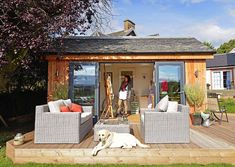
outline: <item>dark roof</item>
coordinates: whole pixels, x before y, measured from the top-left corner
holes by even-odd
[[[206,67],[208,68],[219,67],[234,66],[235,66],[235,53],[228,53],[226,54],[216,54],[214,55],[214,59],[206,60]]]
[[[118,32],[113,32],[109,34],[106,35],[114,37],[127,36],[136,36],[136,34],[133,28],[131,28],[127,30],[116,31]]]
[[[97,31],[95,31],[95,32],[90,35],[90,36],[103,37],[107,36],[108,35],[101,33],[103,32]]]
[[[163,54],[172,53],[214,53],[214,50],[212,50],[207,47],[195,38],[168,38],[150,37],[146,38],[134,37],[95,37],[81,36],[79,37],[75,37],[65,38],[63,41],[63,46],[57,48],[55,44],[49,51],[51,53],[56,53],[61,52],[69,54],[77,54],[81,53],[86,54],[113,54],[122,53],[120,54],[135,53]]]

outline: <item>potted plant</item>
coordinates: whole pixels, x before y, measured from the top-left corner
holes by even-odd
[[[200,115],[201,111],[200,110],[203,103],[204,102],[205,94],[204,90],[202,89],[198,83],[197,83],[193,85],[186,85],[184,89],[185,91],[186,97],[189,104],[189,105],[194,107],[194,111],[191,117],[193,125],[201,125],[202,121],[201,114]]]
[[[55,85],[55,89],[52,93],[52,100],[67,99],[68,97],[68,86],[67,84],[63,84],[59,83]]]

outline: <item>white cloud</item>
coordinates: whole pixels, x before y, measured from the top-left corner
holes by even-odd
[[[189,35],[195,37],[201,41],[208,41],[212,43],[215,47],[217,47],[221,44],[231,39],[235,38],[235,28],[224,28],[214,23],[201,23],[199,24],[195,24],[185,29],[185,32]]]
[[[229,15],[235,17],[235,9],[229,9],[228,11]]]

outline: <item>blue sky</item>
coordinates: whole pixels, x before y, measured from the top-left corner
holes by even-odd
[[[145,36],[158,33],[160,34],[160,37],[194,37],[202,41],[208,41],[217,47],[221,44],[235,37],[235,0],[114,0],[113,5],[112,11],[114,15],[111,20],[110,27],[105,29],[105,32],[117,31],[123,29],[123,22],[125,19],[129,19],[133,21],[136,25],[136,31],[138,36]]]

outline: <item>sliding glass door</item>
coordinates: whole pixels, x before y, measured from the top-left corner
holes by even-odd
[[[73,102],[74,102],[81,105],[88,106],[93,106],[94,108],[95,113],[93,114],[97,115],[98,113],[98,102],[99,84],[98,76],[99,72],[99,65],[98,63],[88,62],[72,62],[74,63],[70,63],[70,86],[69,95]]]
[[[183,89],[184,85],[184,63],[182,62],[157,62],[155,63],[156,79],[156,92],[157,102],[166,95],[168,95],[170,101],[178,101],[178,103],[185,104],[185,97]]]

